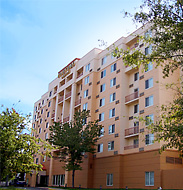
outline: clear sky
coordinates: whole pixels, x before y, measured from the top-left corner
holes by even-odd
[[[15,108],[21,112],[27,114],[33,111],[34,104],[48,89],[48,84],[57,77],[58,70],[60,70],[76,57],[81,58],[88,52],[95,47],[99,48],[98,39],[104,40],[108,46],[123,36],[127,36],[131,32],[133,32],[136,28],[131,19],[123,18],[122,10],[126,10],[132,12],[142,4],[142,0],[0,0],[0,87],[0,103],[7,107],[12,107],[15,103]]]

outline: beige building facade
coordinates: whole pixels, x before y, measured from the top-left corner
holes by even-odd
[[[141,68],[126,67],[120,57],[117,58],[112,56],[113,44],[110,47],[104,50],[95,48],[81,58],[77,58],[72,61],[58,73],[58,77],[49,84],[48,91],[34,104],[33,123],[34,130],[31,135],[44,140],[49,138],[49,127],[55,121],[59,121],[66,122],[72,119],[75,111],[86,109],[90,110],[91,120],[99,119],[99,122],[104,126],[101,136],[96,145],[96,153],[92,155],[85,153],[82,166],[84,170],[76,172],[75,182],[75,186],[89,188],[138,188],[155,189],[159,187],[168,189],[173,188],[183,189],[182,179],[183,173],[183,167],[182,160],[179,156],[178,152],[174,150],[168,150],[162,154],[158,154],[161,144],[154,141],[154,135],[147,129],[149,122],[139,122],[138,117],[148,118],[150,123],[156,120],[159,115],[159,107],[163,104],[171,102],[174,96],[173,92],[165,89],[164,83],[173,82],[177,82],[180,75],[178,70],[172,75],[165,79],[162,76],[162,71],[160,67],[156,68],[154,64],[150,62],[146,71]],[[43,170],[36,176],[34,172],[29,178],[29,186],[39,185],[58,186],[71,186],[71,173],[66,171],[62,168],[64,164],[57,159],[35,156],[35,162],[43,164]],[[151,45],[147,45],[138,40],[138,35],[144,35],[148,30],[148,26],[137,30],[129,36],[120,38],[114,45],[125,50],[129,47],[132,52],[135,48],[139,48],[147,54],[151,52]]]

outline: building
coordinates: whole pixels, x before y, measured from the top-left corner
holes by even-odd
[[[168,150],[161,154],[158,153],[161,144],[154,141],[154,134],[150,133],[147,128],[148,124],[156,120],[159,114],[157,106],[171,102],[173,97],[173,92],[164,88],[163,84],[174,81],[176,82],[180,74],[178,70],[168,78],[163,79],[161,67],[155,68],[155,65],[150,62],[146,71],[141,68],[125,67],[120,57],[116,58],[111,55],[112,45],[108,49],[103,50],[95,48],[81,58],[77,58],[72,61],[58,73],[58,77],[49,84],[48,91],[34,104],[33,125],[35,132],[31,134],[37,138],[46,139],[49,137],[49,125],[53,125],[53,121],[61,121],[66,122],[72,119],[75,111],[79,109],[86,109],[90,110],[92,120],[98,119],[104,127],[103,133],[97,143],[95,155],[85,154],[82,166],[84,170],[76,172],[75,182],[75,186],[91,188],[126,188],[150,188],[155,189],[161,186],[165,189],[178,188],[183,188],[183,180],[180,179],[183,174],[183,167],[182,160],[176,150]],[[42,158],[36,155],[35,162],[43,164],[43,170],[37,176],[33,175],[29,177],[29,183],[32,187],[37,183],[42,185],[57,186],[71,186],[71,173],[64,171],[62,167],[65,164],[56,159]],[[126,37],[121,38],[115,42],[115,46],[125,49],[130,48],[132,52],[134,48],[141,48],[147,55],[151,50],[151,45],[147,46],[142,42],[138,42],[138,35],[144,35],[148,30],[147,25],[143,28],[140,28],[130,35]],[[137,116],[147,118],[147,122],[138,122]]]

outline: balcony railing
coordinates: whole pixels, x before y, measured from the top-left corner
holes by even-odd
[[[69,116],[68,116],[64,118],[63,119],[63,123],[70,121],[69,120]]]
[[[78,78],[82,76],[83,74],[83,72],[82,72],[78,74],[77,77]]]
[[[125,150],[136,148],[140,147],[139,146],[139,144],[132,144],[134,145],[125,146],[124,149]]]
[[[75,101],[75,106],[77,106],[81,104],[81,99],[77,99],[79,100]]]
[[[62,102],[64,98],[64,96],[62,96],[58,99],[58,103]]]
[[[137,91],[125,97],[125,103],[132,101],[138,98],[139,96],[139,92]]]
[[[137,47],[138,47],[139,43],[135,43],[130,49],[131,50]]]
[[[69,92],[65,95],[65,99],[69,98],[71,95],[71,91]]]
[[[51,116],[52,119],[56,118],[55,117],[55,113],[52,113]]]
[[[139,133],[139,126],[135,127],[134,127],[127,129],[125,129],[125,136],[127,136],[137,134]]]

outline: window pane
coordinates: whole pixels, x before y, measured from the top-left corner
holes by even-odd
[[[145,172],[145,184],[146,186],[149,185],[149,172]]]
[[[150,185],[154,185],[154,172],[150,172]]]

